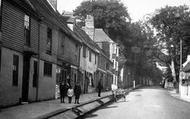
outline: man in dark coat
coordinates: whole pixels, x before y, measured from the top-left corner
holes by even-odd
[[[64,86],[63,82],[60,82],[60,87],[59,85],[60,91],[60,100],[62,104],[63,102],[63,86]]]
[[[79,100],[81,92],[82,92],[81,87],[79,83],[76,83],[75,87],[74,87],[75,101],[75,105],[76,103],[79,104]]]
[[[67,83],[64,83],[64,86],[62,82],[60,89],[61,90],[60,93],[61,97],[60,95],[61,103],[64,103],[64,99],[67,95],[67,91],[69,87]]]
[[[101,85],[101,80],[100,80],[97,87],[98,91],[98,97],[101,97],[101,91],[103,88],[102,83]]]

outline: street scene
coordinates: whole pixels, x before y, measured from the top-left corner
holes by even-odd
[[[0,0],[0,119],[87,119],[91,118],[100,119],[127,119],[188,119],[190,110],[190,23],[190,1],[186,0],[124,0],[20,0]]]
[[[91,114],[86,115],[85,119],[117,119],[115,118],[122,119],[188,119],[190,116],[189,109],[190,111],[190,103],[182,101],[178,99],[173,97],[165,90],[159,87],[145,87],[133,91],[128,95],[126,96],[126,100],[125,102],[122,98],[116,102],[112,104],[103,107],[99,109],[95,112]]]

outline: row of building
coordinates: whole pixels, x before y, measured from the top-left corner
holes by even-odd
[[[56,88],[61,82],[68,83],[73,87],[76,83],[80,83],[83,93],[88,93],[96,91],[96,89],[98,82],[102,83],[104,90],[110,90],[112,84],[117,85],[118,75],[118,66],[119,48],[118,44],[111,40],[103,30],[94,28],[94,21],[92,16],[88,15],[82,28],[76,25],[76,19],[71,15],[61,15],[56,9],[56,0],[1,0],[0,3],[0,67],[0,107],[3,107],[17,104],[23,102],[30,102],[54,99],[55,97]]]

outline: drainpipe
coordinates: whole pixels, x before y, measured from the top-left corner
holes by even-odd
[[[39,77],[40,73],[40,24],[41,20],[38,20],[38,66],[37,71],[38,69],[37,73],[38,72],[37,82],[36,89],[36,101],[38,101],[39,95],[38,97],[39,93],[39,81],[40,75]]]

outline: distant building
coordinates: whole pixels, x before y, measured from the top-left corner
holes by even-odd
[[[94,28],[94,20],[93,16],[89,15],[87,15],[87,18],[85,20],[85,27],[83,27],[83,30],[90,36],[92,40],[98,44],[98,45],[106,54],[113,63],[113,70],[112,68],[113,76],[112,83],[117,85],[118,77],[118,66],[119,66],[118,62],[119,52],[119,48],[117,44],[117,42],[116,44],[113,40],[112,41],[109,37],[103,30],[104,29],[98,29]]]
[[[75,24],[76,22],[76,20],[70,12],[69,14],[66,12],[62,15],[67,18],[67,26],[72,30],[73,30],[76,35],[80,38],[82,42],[82,46],[80,49],[80,61],[79,68],[80,75],[79,77],[81,82],[83,93],[86,93],[95,92],[97,79],[96,78],[96,72],[98,64],[98,60],[99,52],[98,47],[94,41],[80,28]]]
[[[96,86],[98,85],[96,85],[99,79],[97,79],[96,74],[97,69],[98,65],[99,61],[100,62],[98,57],[100,52],[97,45],[93,42],[89,36],[81,29],[79,27],[75,26],[74,29],[75,33],[82,39],[83,43],[83,44],[81,48],[80,57],[80,65],[81,73],[83,81],[83,91],[84,93],[95,92]]]
[[[113,75],[113,79],[112,83],[116,85],[117,85],[118,79],[118,74],[119,76],[118,72],[119,62],[118,64],[119,52],[119,48],[118,44],[114,42],[114,41],[110,39],[108,35],[102,30],[104,29],[95,29],[94,37],[94,41],[99,45],[99,47],[103,49],[108,56],[111,61],[112,61],[113,65],[113,70],[112,68]]]

